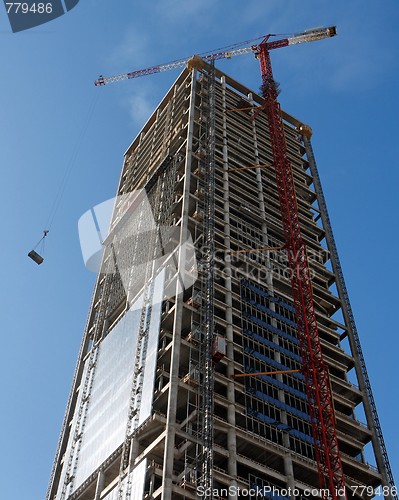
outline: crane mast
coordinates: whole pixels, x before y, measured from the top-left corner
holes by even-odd
[[[329,488],[332,500],[340,498],[345,486],[336,433],[334,411],[328,369],[323,359],[314,306],[311,281],[305,244],[302,238],[299,219],[293,174],[288,157],[283,123],[276,84],[273,75],[267,38],[259,47],[259,56],[262,80],[262,91],[265,102],[264,110],[267,116],[273,157],[273,163],[278,191],[286,249],[291,275],[291,281],[302,361],[302,370],[305,380],[315,453],[321,489]]]

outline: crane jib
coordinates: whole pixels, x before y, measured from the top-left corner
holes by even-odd
[[[265,46],[269,50],[285,47],[291,45],[320,40],[326,38],[336,36],[336,26],[330,26],[325,28],[313,28],[287,38],[269,42],[269,38],[276,35],[267,35],[260,44],[238,47],[247,43],[248,41],[236,44],[227,50],[204,54],[201,56],[195,56],[147,68],[105,78],[101,75],[95,82],[95,86],[103,86],[107,84],[136,78],[179,68],[185,66],[193,57],[200,58],[206,61],[212,61],[220,59],[229,59],[235,56],[243,55],[249,53],[255,53],[259,52],[261,46]]]

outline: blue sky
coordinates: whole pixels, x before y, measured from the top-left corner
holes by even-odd
[[[313,144],[347,281],[394,474],[399,478],[399,460],[397,451],[398,375],[397,369],[398,335],[397,204],[399,181],[396,153],[397,133],[398,40],[399,6],[395,0],[381,2],[309,0],[301,3],[294,0],[228,0],[155,0],[146,3],[129,0],[82,0],[70,13],[38,28],[12,35],[4,9],[0,9],[1,119],[0,153],[2,173],[1,211],[3,215],[1,289],[3,311],[1,380],[3,408],[0,427],[2,447],[1,467],[7,480],[2,484],[2,498],[40,500],[44,496],[92,292],[95,276],[85,269],[78,244],[77,222],[83,211],[115,194],[124,152],[178,73],[172,72],[99,88],[92,84],[99,74],[111,75],[158,64],[268,33],[291,33],[317,26],[337,24],[339,34],[335,39],[276,51],[272,55],[276,80],[282,83],[281,106],[314,128]],[[40,237],[64,173],[72,160],[71,176],[47,240],[45,263],[38,268],[26,255]],[[220,68],[257,91],[260,83],[257,62],[249,55],[218,63]],[[96,104],[84,136],[83,131],[92,102]]]

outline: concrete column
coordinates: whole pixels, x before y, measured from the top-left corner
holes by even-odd
[[[175,439],[176,429],[176,415],[178,391],[179,379],[179,368],[181,337],[183,305],[183,292],[181,280],[176,280],[176,306],[174,318],[172,347],[169,389],[164,457],[163,482],[162,500],[172,500],[172,480],[174,465]],[[190,102],[190,112],[187,137],[185,172],[182,212],[182,221],[180,237],[180,248],[178,260],[178,272],[184,272],[185,268],[185,253],[182,246],[184,242],[187,233],[191,164],[194,117],[195,94],[196,90],[196,70],[192,71],[192,84]]]
[[[290,488],[291,492],[293,492],[295,488],[295,482],[294,475],[292,458],[290,453],[287,453],[284,457],[284,471],[286,478],[287,483],[287,487]],[[295,500],[295,496],[292,495],[289,497],[293,500]]]
[[[139,453],[139,440],[133,437],[131,440],[130,452],[129,463],[133,466],[136,459]]]
[[[104,488],[104,480],[105,476],[103,471],[101,469],[98,473],[97,478],[96,488],[95,493],[94,500],[98,500],[100,499],[100,495],[102,491]]]
[[[231,377],[234,373],[233,323],[232,300],[232,273],[231,262],[229,253],[230,247],[230,217],[229,192],[228,153],[227,132],[226,113],[223,113],[223,187],[224,209],[224,244],[227,249],[224,268],[225,275],[225,279],[226,299],[225,303],[226,307],[225,317],[227,324],[226,330],[227,350],[227,376],[229,380],[227,387],[227,394],[228,404],[227,419],[230,426],[227,436],[227,448],[229,453],[228,464],[228,474],[232,477],[231,486],[237,487],[237,453],[236,442],[235,419],[235,385]],[[222,77],[222,96],[223,110],[226,110],[226,82],[225,77]],[[229,495],[232,499],[237,497]]]

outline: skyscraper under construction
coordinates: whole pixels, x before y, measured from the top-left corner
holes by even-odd
[[[208,64],[197,62],[183,71],[126,152],[109,232],[104,241],[104,250],[64,420],[47,495],[48,500],[88,500],[232,498],[325,498],[320,478],[329,473],[321,470],[320,443],[316,442],[317,415],[312,410],[313,393],[303,368],[304,346],[300,338],[292,275],[282,221],[268,114],[264,113],[265,99]],[[319,344],[328,372],[334,418],[326,432],[336,437],[339,449],[335,450],[348,497],[371,498],[375,488],[386,498],[396,498],[393,479],[331,227],[310,140],[310,128],[283,111],[284,135],[295,188],[295,201],[302,238],[305,244]]]

